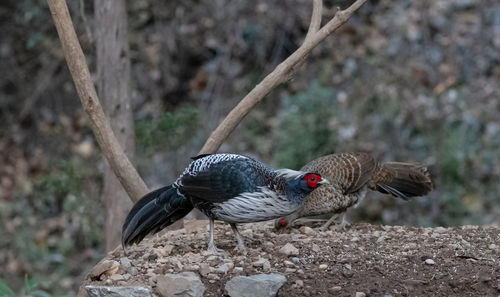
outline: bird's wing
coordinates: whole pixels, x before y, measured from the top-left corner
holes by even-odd
[[[249,158],[244,159],[238,159],[223,161],[208,165],[204,169],[193,174],[187,173],[180,177],[178,181],[179,189],[184,195],[206,201],[211,202],[223,202],[235,197],[245,192],[256,192],[260,187],[265,185],[265,177],[269,171],[264,165],[259,162]]]
[[[351,184],[346,191],[346,193],[351,193],[355,192],[359,190],[368,183],[371,177],[376,165],[374,158],[370,155],[366,153],[353,153],[349,154],[345,154],[345,158],[349,159],[350,168],[349,175],[349,180],[353,180]]]

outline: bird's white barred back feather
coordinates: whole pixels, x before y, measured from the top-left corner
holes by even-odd
[[[285,216],[295,211],[299,208],[300,204],[291,203],[286,197],[285,195],[281,195],[267,187],[260,187],[258,192],[245,192],[236,197],[222,203],[214,203],[214,207],[210,211],[219,219],[231,223],[246,223],[251,222],[264,221],[276,218],[278,216]]]

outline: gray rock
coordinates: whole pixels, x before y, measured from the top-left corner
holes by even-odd
[[[272,297],[276,295],[278,291],[281,287],[286,281],[286,277],[282,275],[278,274],[257,274],[259,275],[245,276],[237,276],[233,278],[226,283],[225,288],[230,297]]]
[[[297,256],[299,255],[299,251],[293,244],[289,243],[286,243],[279,251],[279,253],[289,256]]]
[[[97,286],[89,285],[84,287],[87,291],[87,292],[90,297],[149,297],[153,296],[152,295],[151,291],[148,287],[132,286],[114,287],[108,286]]]
[[[183,272],[179,274],[167,274],[163,276],[157,276],[157,289],[161,296],[166,297],[202,297],[205,290],[205,287],[196,273],[192,272]]]

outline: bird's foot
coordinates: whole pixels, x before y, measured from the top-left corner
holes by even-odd
[[[345,219],[345,215],[344,217],[343,215],[342,220],[340,224],[340,228],[345,231],[346,229],[346,227],[350,227],[352,225]]]
[[[226,255],[227,255],[225,251],[216,247],[215,244],[211,243],[209,243],[208,248],[208,252],[214,255],[219,256],[226,257]]]
[[[319,231],[323,232],[328,230],[330,225],[331,224],[326,224],[322,225],[319,229]]]
[[[244,243],[240,242],[239,242],[237,246],[239,252],[242,254],[246,255],[248,251]]]
[[[328,221],[319,228],[320,231],[323,232],[328,230],[330,225],[338,218],[338,214],[334,214]]]

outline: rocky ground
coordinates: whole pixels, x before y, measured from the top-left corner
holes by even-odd
[[[226,296],[325,296],[496,296],[500,296],[500,227],[490,227],[467,226],[452,228],[420,228],[401,226],[384,226],[357,224],[342,230],[318,231],[318,225],[302,226],[285,234],[275,234],[270,223],[248,224],[240,227],[248,248],[248,254],[238,252],[229,224],[216,224],[216,245],[228,252],[226,256],[216,256],[207,252],[207,221],[194,221],[186,223],[186,228],[151,237],[141,243],[128,249],[126,255],[120,247],[111,253],[90,272],[81,288],[79,296],[86,296],[88,290],[91,296],[104,296],[103,292],[111,292],[110,287],[130,287],[116,290],[128,290],[119,294],[131,296],[174,296],[172,290],[184,291],[187,296]],[[253,279],[238,277],[264,274]]]

